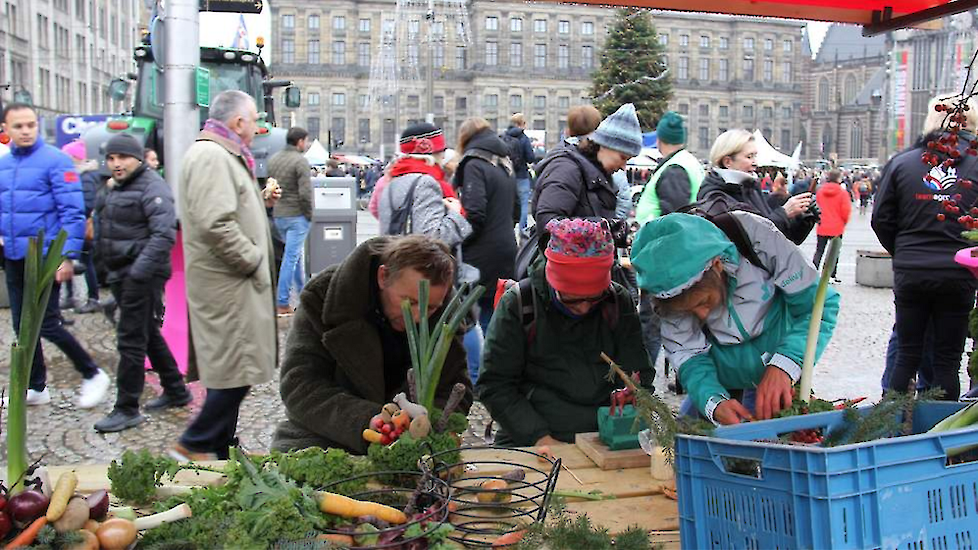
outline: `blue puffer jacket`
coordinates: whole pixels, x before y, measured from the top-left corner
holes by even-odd
[[[45,233],[44,253],[62,228],[69,234],[64,249],[65,255],[74,259],[82,249],[85,229],[84,199],[80,179],[69,156],[39,140],[33,146],[25,148],[12,147],[11,152],[0,159],[0,235],[4,243],[4,254],[7,259],[18,260],[25,259],[29,238],[36,236],[42,228]]]

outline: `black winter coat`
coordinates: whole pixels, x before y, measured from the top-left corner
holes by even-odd
[[[81,174],[81,178],[86,218],[92,215],[99,190],[104,186],[106,181],[111,175],[101,167],[97,169],[86,171]]]
[[[566,145],[554,149],[535,167],[538,175],[532,202],[532,211],[537,226],[541,231],[551,219],[562,217],[599,217],[607,219],[614,219],[617,205],[617,187],[597,162],[586,157],[573,145]]]
[[[96,241],[97,252],[108,271],[108,283],[114,283],[127,278],[136,282],[145,282],[153,278],[169,279],[171,272],[171,251],[175,241],[176,219],[173,195],[168,185],[157,173],[143,165],[127,180],[121,183],[113,181],[99,191],[95,206],[95,215],[97,220]]]
[[[883,247],[893,255],[893,267],[895,271],[939,274],[942,278],[974,281],[973,276],[964,268],[954,262],[953,257],[958,250],[975,245],[960,236],[963,227],[951,218],[963,215],[978,198],[978,190],[975,185],[965,187],[959,184],[959,179],[978,180],[978,159],[964,153],[969,141],[976,138],[963,131],[959,137],[960,162],[952,174],[941,166],[933,168],[921,161],[921,155],[926,149],[926,142],[940,136],[928,136],[919,141],[915,146],[893,157],[885,166],[878,183],[871,224]],[[964,212],[958,214],[946,213],[943,207],[943,200],[956,200]],[[937,219],[938,214],[945,214],[947,219],[941,222]]]
[[[514,161],[514,176],[518,179],[529,179],[528,165],[534,164],[537,160],[535,154],[532,144],[528,136],[526,136],[523,129],[515,126],[510,126],[506,131],[507,135],[517,138],[519,140],[521,149],[521,158]]]
[[[752,207],[756,213],[772,221],[779,230],[791,241],[800,245],[807,237],[815,225],[813,219],[805,219],[801,216],[789,219],[784,207],[772,207],[759,187],[757,180],[753,178],[749,178],[739,183],[728,183],[715,169],[708,172],[699,190],[697,197],[697,202],[706,202],[716,199],[719,194],[736,202],[744,203]]]
[[[515,258],[517,250],[514,227],[519,221],[520,211],[515,179],[501,159],[506,158],[507,150],[502,140],[488,129],[472,136],[456,171],[455,184],[460,191],[461,202],[473,231],[462,245],[462,260],[480,269],[480,283],[490,291],[494,290],[497,279],[510,279],[514,277]]]

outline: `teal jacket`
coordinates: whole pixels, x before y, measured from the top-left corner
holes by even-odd
[[[606,378],[609,369],[599,356],[603,351],[621,365],[626,372],[639,372],[642,385],[652,389],[654,371],[642,343],[641,328],[635,307],[627,291],[616,283],[612,283],[613,296],[602,303],[603,311],[596,307],[585,317],[574,319],[558,310],[551,297],[552,293],[544,274],[545,258],[531,265],[529,275],[536,298],[534,335],[529,343],[518,306],[518,287],[513,287],[503,295],[494,313],[486,336],[482,365],[477,386],[478,395],[500,427],[496,440],[499,445],[530,446],[546,434],[564,442],[573,442],[576,433],[597,431],[597,408],[609,405],[611,391],[622,386],[620,382],[609,382]],[[608,323],[612,315],[616,320]]]
[[[692,314],[667,314],[662,316],[663,345],[673,364],[678,367],[680,379],[699,411],[710,419],[717,404],[730,397],[729,390],[755,388],[760,381],[767,366],[772,365],[785,371],[795,383],[799,380],[809,324],[818,281],[818,273],[797,247],[783,236],[770,220],[745,212],[734,212],[751,241],[763,267],[756,266],[738,254],[731,242],[723,259],[723,267],[729,284],[725,307],[714,309],[704,324]],[[832,337],[839,307],[839,294],[830,287],[825,305],[816,350],[817,361]],[[705,236],[687,233],[685,238],[703,241]],[[709,224],[708,231],[720,230]],[[703,266],[690,266],[700,272]]]

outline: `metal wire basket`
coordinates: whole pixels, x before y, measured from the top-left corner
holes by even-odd
[[[445,524],[449,515],[450,487],[448,482],[440,478],[422,464],[421,471],[404,471],[372,472],[354,476],[326,485],[323,490],[328,491],[333,487],[351,481],[367,478],[368,485],[365,490],[346,496],[357,500],[375,502],[388,505],[405,511],[409,517],[408,523],[378,529],[368,533],[359,533],[341,529],[325,529],[322,533],[353,536],[358,543],[356,547],[377,550],[403,547],[407,543],[423,539]],[[388,476],[401,480],[416,479],[416,487],[393,487],[375,482],[378,477],[388,478]],[[369,545],[358,544],[363,538],[375,535],[382,541],[387,537],[400,536],[395,540]],[[410,537],[403,536],[413,525],[421,525],[420,533]]]
[[[561,462],[527,450],[489,446],[464,446],[459,449],[463,458],[459,461],[445,462],[448,452],[437,453],[427,457],[428,467],[438,477],[446,480],[450,487],[451,512],[447,519],[455,528],[455,534],[449,538],[470,548],[491,548],[494,541],[505,534],[527,528],[532,524],[545,521],[551,497],[557,482]]]

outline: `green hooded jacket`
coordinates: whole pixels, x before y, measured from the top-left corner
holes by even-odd
[[[599,357],[603,351],[629,372],[639,372],[642,386],[652,388],[654,371],[642,342],[641,328],[636,309],[627,291],[616,283],[611,283],[615,297],[610,297],[600,306],[611,310],[603,312],[597,306],[585,317],[574,319],[558,310],[545,277],[545,258],[530,266],[529,275],[536,301],[534,337],[529,345],[518,306],[518,286],[513,287],[503,295],[492,317],[485,341],[482,366],[477,386],[478,395],[500,427],[496,440],[497,445],[530,446],[543,436],[549,435],[561,441],[574,442],[575,434],[597,431],[597,408],[609,405],[611,392],[623,385],[606,381],[609,368]],[[615,313],[617,303],[617,322],[610,323],[605,320]]]

